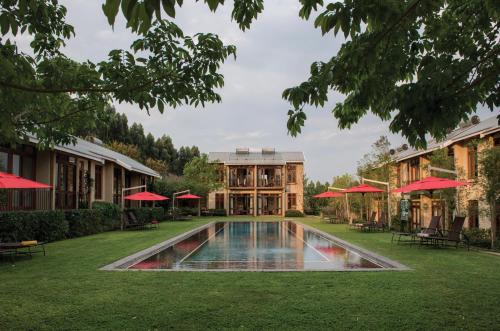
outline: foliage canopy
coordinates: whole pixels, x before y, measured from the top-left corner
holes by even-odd
[[[500,63],[498,55],[500,51],[500,6],[493,0],[445,0],[431,1],[415,0],[393,1],[366,1],[352,0],[325,2],[321,0],[300,0],[299,16],[307,21],[313,13],[319,13],[314,20],[314,26],[324,34],[342,32],[346,39],[337,54],[326,61],[314,62],[310,68],[310,78],[296,86],[284,90],[283,96],[292,106],[288,113],[287,128],[292,135],[297,135],[305,123],[307,106],[323,107],[328,101],[329,92],[336,91],[346,95],[345,101],[335,104],[331,112],[338,119],[340,128],[349,128],[370,111],[383,120],[391,120],[390,126],[391,132],[400,132],[413,146],[422,147],[426,145],[426,133],[438,139],[444,138],[448,130],[455,128],[460,122],[476,111],[477,104],[485,104],[492,110],[500,104],[498,91],[500,87]],[[120,9],[133,31],[146,32],[153,21],[161,19],[162,10],[159,0],[134,1],[130,0],[107,0],[103,8],[111,25]],[[235,0],[231,17],[244,31],[263,10],[263,0]],[[164,11],[171,17],[175,17],[175,6],[182,6],[183,0],[166,0],[161,2]],[[212,12],[224,4],[224,0],[204,0]]]

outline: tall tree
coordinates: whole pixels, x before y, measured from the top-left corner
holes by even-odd
[[[216,164],[210,163],[206,154],[204,154],[190,160],[185,166],[183,170],[184,179],[189,186],[196,186],[204,188],[204,195],[206,196],[209,192],[220,188],[222,184],[219,180],[218,168]]]
[[[284,91],[283,96],[292,106],[288,113],[287,127],[292,136],[300,133],[305,122],[307,106],[324,107],[330,91],[336,91],[346,95],[345,100],[336,104],[331,111],[338,120],[340,128],[349,128],[369,111],[384,120],[391,120],[390,129],[405,136],[411,145],[418,147],[426,146],[426,133],[438,139],[444,138],[448,130],[454,128],[476,110],[477,104],[485,104],[492,110],[500,105],[499,91],[500,87],[500,43],[500,7],[496,0],[435,0],[367,1],[353,0],[333,1],[326,4],[323,0],[300,0],[299,17],[308,20],[313,12],[321,11],[314,21],[314,26],[324,34],[342,32],[346,40],[336,54],[326,61],[315,62],[310,67],[310,77],[305,81]],[[119,3],[130,28],[139,31],[146,29],[162,12],[159,0],[145,0],[141,2],[125,0],[108,0],[103,8],[111,23],[119,11]],[[263,0],[235,0],[231,16],[244,31],[264,9]],[[175,6],[182,6],[182,1],[162,1],[164,10],[170,16],[175,17]],[[224,4],[224,0],[204,0],[212,11]]]
[[[362,159],[358,163],[358,167],[357,171],[359,176],[381,181],[388,182],[391,163],[390,147],[390,143],[387,136],[380,136],[372,145],[372,150],[368,153],[364,155]]]
[[[75,141],[72,136],[78,129],[93,127],[107,105],[113,100],[134,104],[147,111],[156,106],[162,113],[166,107],[174,108],[182,104],[202,105],[222,101],[215,89],[223,86],[223,76],[217,71],[227,57],[235,54],[235,46],[226,46],[215,34],[199,33],[192,37],[185,35],[179,27],[158,15],[153,24],[148,18],[161,1],[123,1],[122,5],[129,19],[128,8],[139,15],[142,19],[149,20],[149,24],[140,24],[139,29],[132,29],[140,34],[127,50],[110,50],[108,58],[98,63],[76,61],[63,54],[61,48],[68,39],[75,35],[74,27],[66,23],[66,8],[58,4],[58,0],[0,0],[0,110],[0,142],[14,143],[30,134],[36,134],[42,144],[65,143]],[[20,34],[32,37],[30,52],[18,49],[12,37]],[[103,11],[110,17],[118,12],[120,1],[107,1]]]
[[[487,201],[490,207],[489,216],[490,214],[491,228],[491,247],[495,249],[495,246],[500,244],[497,240],[497,236],[498,230],[497,225],[497,220],[500,216],[498,214],[498,206],[500,203],[500,147],[496,146],[485,149],[480,155],[480,158],[481,184],[484,190],[484,197]]]

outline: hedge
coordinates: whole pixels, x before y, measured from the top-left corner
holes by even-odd
[[[0,237],[4,240],[13,240],[17,241],[26,240],[52,241],[60,240],[65,238],[68,232],[69,227],[63,211],[15,211],[0,213]]]
[[[301,211],[297,210],[286,210],[285,213],[285,217],[304,217],[304,215]]]
[[[68,236],[72,238],[94,234],[104,231],[103,220],[103,214],[101,210],[87,209],[80,209],[76,210],[70,210],[65,212],[65,217],[68,222],[69,227]]]
[[[144,222],[149,222],[154,219],[158,221],[162,221],[166,219],[164,211],[165,210],[161,207],[155,207],[151,208],[131,208],[126,210],[134,212],[139,221]]]
[[[469,240],[470,245],[485,248],[490,248],[491,246],[491,233],[490,229],[485,229],[473,228],[471,229],[466,229],[464,230],[464,234],[466,235]]]
[[[92,209],[99,210],[102,214],[102,227],[103,225],[102,231],[107,231],[116,229],[120,228],[121,224],[121,210],[119,206],[115,204],[107,202],[97,201],[92,203]]]

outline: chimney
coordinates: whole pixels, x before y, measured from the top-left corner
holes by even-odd
[[[249,154],[249,148],[247,147],[243,147],[245,148],[236,148],[236,154]]]
[[[275,154],[275,149],[273,148],[262,148],[262,154],[266,154],[267,155],[271,154]]]

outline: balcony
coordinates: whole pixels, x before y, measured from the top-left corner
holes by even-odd
[[[254,183],[253,168],[249,167],[232,167],[229,171],[229,187],[234,188],[250,188],[254,187]]]
[[[281,167],[258,167],[258,187],[274,188],[278,188],[283,186],[282,170]]]

